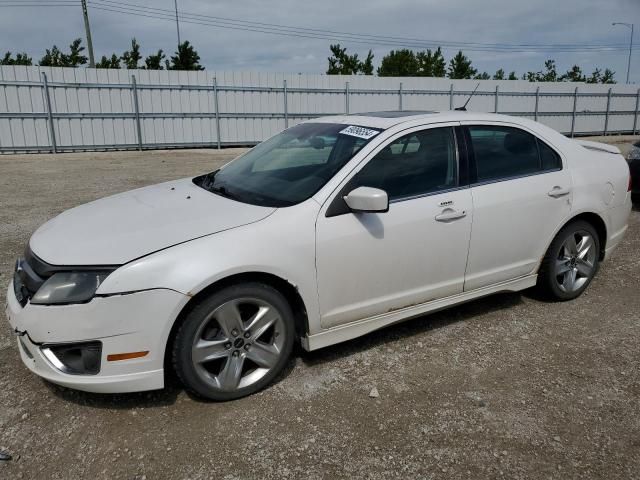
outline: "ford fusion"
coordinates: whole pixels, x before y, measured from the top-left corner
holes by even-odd
[[[572,140],[539,123],[506,116],[465,112],[409,112],[404,111],[327,117],[296,125],[267,140],[215,172],[122,193],[68,210],[41,226],[30,239],[23,258],[18,259],[8,294],[7,314],[23,361],[32,372],[59,385],[94,392],[128,392],[163,388],[166,370],[173,369],[188,390],[212,400],[228,400],[251,394],[269,384],[284,368],[296,342],[308,351],[345,341],[397,322],[497,292],[522,290],[535,286],[549,298],[561,301],[578,298],[624,236],[631,207],[629,167],[617,148],[599,143]]]

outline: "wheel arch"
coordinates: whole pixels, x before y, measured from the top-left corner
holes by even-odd
[[[296,326],[296,335],[298,339],[302,338],[309,330],[307,312],[303,299],[295,285],[288,281],[274,274],[255,271],[257,272],[246,272],[233,274],[223,278],[219,279],[202,289],[190,298],[188,302],[184,305],[174,321],[169,333],[165,347],[165,356],[164,360],[165,372],[170,365],[170,354],[171,350],[170,346],[173,342],[179,327],[187,316],[200,301],[208,296],[214,291],[222,289],[229,286],[243,283],[256,282],[263,283],[272,287],[282,294],[290,305],[293,312]]]
[[[582,220],[592,225],[598,235],[600,249],[599,254],[599,260],[602,261],[605,256],[607,237],[607,227],[603,218],[595,212],[583,212],[573,217],[567,222],[564,224],[566,225],[577,220]]]
[[[568,225],[579,220],[585,221],[594,227],[598,236],[600,250],[598,256],[600,261],[604,260],[607,240],[607,227],[605,222],[601,215],[591,211],[585,211],[576,214],[564,222],[554,233],[547,246],[545,253],[559,232]]]

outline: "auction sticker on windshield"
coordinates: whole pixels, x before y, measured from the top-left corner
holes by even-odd
[[[379,131],[362,127],[356,126],[349,126],[338,133],[365,139],[369,139],[380,133]]]

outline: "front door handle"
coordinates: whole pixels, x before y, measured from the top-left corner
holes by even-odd
[[[458,211],[448,208],[440,214],[435,216],[435,220],[441,222],[447,222],[462,218],[466,216],[466,211]]]
[[[568,188],[563,188],[559,186],[555,186],[552,190],[548,192],[548,195],[554,198],[558,198],[569,194],[571,190]]]

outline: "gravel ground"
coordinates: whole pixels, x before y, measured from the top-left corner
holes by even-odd
[[[176,385],[157,392],[109,396],[76,392],[50,385],[34,376],[23,366],[6,322],[0,329],[0,448],[7,448],[14,460],[0,463],[0,478],[248,479],[253,478],[640,478],[640,295],[640,211],[632,212],[629,233],[611,260],[605,264],[586,293],[576,301],[558,304],[542,302],[530,293],[497,295],[376,332],[359,339],[311,353],[298,353],[275,385],[252,397],[218,405],[192,398]],[[237,154],[239,150],[94,153],[0,157],[0,295],[4,295],[15,260],[36,227],[62,210],[106,195],[157,182],[208,171]],[[630,138],[615,138],[626,149]],[[369,396],[375,387],[378,397]]]

